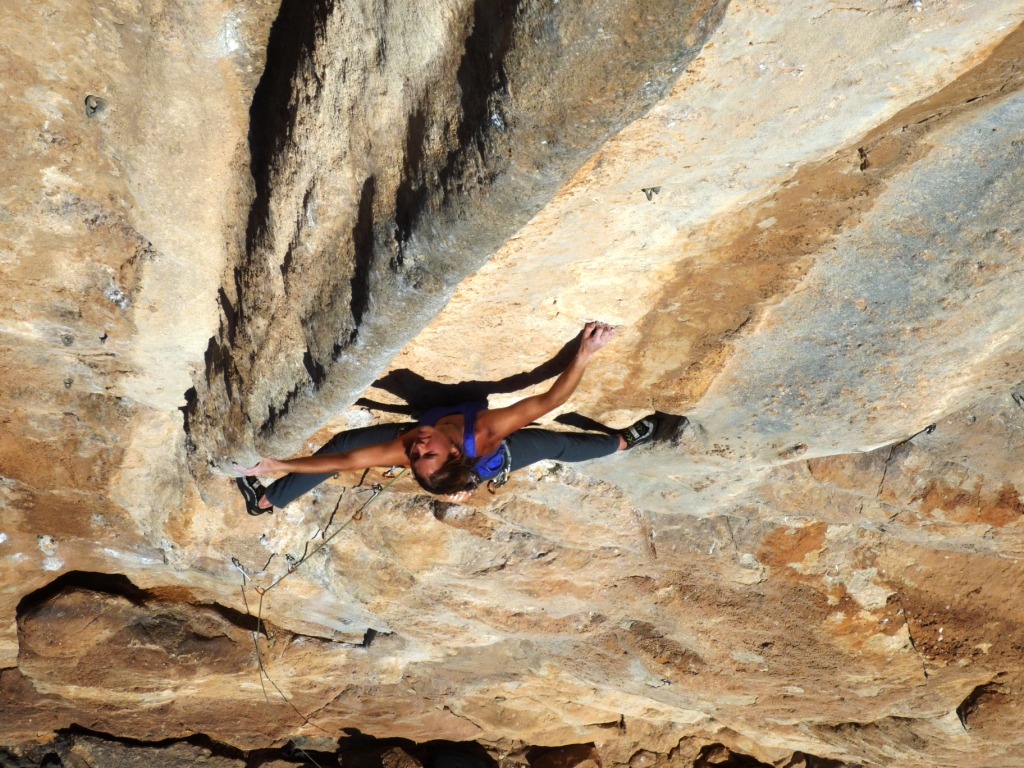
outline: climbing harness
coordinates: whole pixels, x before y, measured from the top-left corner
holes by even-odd
[[[496,475],[489,479],[487,483],[487,489],[492,494],[496,494],[497,489],[501,488],[507,481],[511,470],[511,454],[506,442],[503,440],[498,449],[500,453],[501,463]]]
[[[364,511],[378,496],[389,488],[406,472],[405,468],[393,467],[383,474],[389,481],[385,484],[377,483],[370,487],[356,490],[369,491],[373,494],[362,503],[352,515],[332,535],[322,537],[322,541],[309,552],[309,540],[301,557],[297,559],[290,555],[286,555],[288,566],[287,571],[266,587],[259,586],[246,571],[237,557],[231,557],[231,563],[242,575],[241,592],[247,615],[252,616],[245,590],[247,580],[259,597],[256,614],[256,627],[252,634],[257,660],[257,667],[261,689],[271,715],[282,732],[286,730],[274,711],[269,699],[264,679],[270,683],[284,702],[302,718],[303,722],[325,733],[330,733],[311,722],[288,698],[270,677],[265,668],[258,642],[259,635],[262,630],[262,612],[265,595],[299,568],[311,557],[324,548],[350,524],[362,520]],[[306,757],[318,768],[323,768],[306,751],[296,745],[296,749]],[[326,526],[330,526],[341,502],[340,498]],[[327,527],[322,532],[326,534]]]

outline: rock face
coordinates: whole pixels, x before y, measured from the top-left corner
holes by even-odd
[[[169,679],[196,681],[204,676],[236,673],[249,667],[255,657],[247,635],[215,612],[198,612],[177,602],[163,601],[158,611],[149,596],[136,589],[124,578],[102,579],[90,589],[74,582],[90,583],[89,576],[72,572],[19,606],[20,670],[33,678],[55,686],[67,685],[162,690]],[[255,621],[238,622],[251,632],[256,630]],[[147,674],[161,669],[154,681],[147,681]]]
[[[350,768],[649,768],[725,766],[1019,766],[1024,758],[1019,716],[1024,703],[1024,499],[1024,202],[1024,6],[1018,0],[839,3],[699,2],[358,2],[43,2],[10,6],[0,45],[6,184],[0,210],[0,372],[0,766],[344,765]],[[569,404],[546,420],[557,428],[620,427],[655,409],[665,416],[658,442],[590,464],[541,463],[460,504],[427,496],[405,476],[351,522],[379,474],[337,477],[272,516],[248,518],[222,465],[263,452],[311,451],[338,429],[404,419],[430,405],[473,396],[499,406],[540,389],[564,364],[567,341],[592,317],[619,327]]]
[[[663,97],[721,19],[724,0],[628,0],[471,3],[459,1],[431,4],[284,2],[270,39],[266,73],[252,100],[250,141],[255,192],[237,262],[220,293],[222,315],[219,333],[211,341],[187,425],[202,462],[225,465],[249,447],[254,433],[262,452],[289,452],[340,408],[350,405],[403,345],[439,311],[460,279],[478,267],[539,210],[601,144]]]

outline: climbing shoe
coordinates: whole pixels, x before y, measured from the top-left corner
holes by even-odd
[[[262,508],[258,506],[258,502],[263,496],[265,492],[265,487],[254,477],[247,476],[236,478],[236,483],[245,501],[246,509],[249,515],[256,516],[266,513],[272,513],[272,508]]]
[[[619,433],[625,441],[627,450],[652,440],[657,430],[660,420],[657,416],[652,414],[639,420]]]

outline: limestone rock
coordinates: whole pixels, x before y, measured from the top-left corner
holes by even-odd
[[[239,623],[248,623],[248,631],[255,631],[255,620],[246,622],[227,611],[197,609],[184,600],[155,601],[123,579],[106,579],[72,573],[21,603],[19,614],[19,670],[51,686],[71,685],[104,689],[163,692],[186,681],[191,685],[205,678],[247,670],[254,660],[250,639]]]
[[[530,761],[531,768],[593,768],[601,765],[600,755],[593,744],[583,744],[581,745],[570,745],[549,750]]]
[[[351,768],[614,768],[929,766],[1012,768],[1024,762],[1021,730],[1024,558],[1024,306],[1022,297],[1024,137],[1024,6],[1020,1],[720,2],[390,2],[45,0],[9,5],[0,38],[5,183],[0,222],[0,765],[300,765],[306,758]],[[657,442],[582,465],[545,461],[459,503],[432,498],[405,476],[352,522],[379,473],[340,474],[275,514],[249,518],[222,466],[260,451],[311,453],[335,430],[408,419],[430,404],[472,397],[500,406],[537,391],[564,366],[582,322],[597,317],[618,326],[571,401],[543,424],[557,429],[619,428],[654,410],[664,418]]]

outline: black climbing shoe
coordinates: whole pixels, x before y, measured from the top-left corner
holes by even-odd
[[[652,440],[661,420],[653,414],[641,419],[619,433],[625,441],[627,450]]]
[[[246,476],[236,478],[236,483],[245,501],[247,511],[249,515],[256,516],[266,513],[272,513],[272,508],[262,508],[258,506],[258,502],[264,496],[265,489],[256,477]]]

